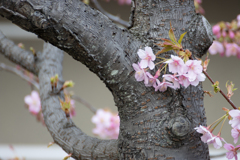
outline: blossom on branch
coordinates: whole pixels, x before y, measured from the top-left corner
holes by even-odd
[[[232,128],[236,128],[240,129],[240,110],[237,109],[229,111],[229,114],[232,118],[233,119],[229,121],[229,124],[231,124]]]
[[[28,106],[29,111],[33,114],[36,115],[37,115],[41,109],[41,103],[39,95],[37,91],[33,91],[32,90],[31,95],[29,95],[25,96],[24,100],[25,102]]]
[[[235,158],[235,160],[238,160],[237,154],[237,150],[239,150],[240,145],[239,145],[235,147],[231,144],[226,143],[224,146],[225,149],[229,151],[229,152],[226,153],[226,157],[229,159]]]
[[[156,58],[156,57],[153,53],[152,48],[147,46],[146,48],[145,46],[145,50],[139,49],[137,53],[141,59],[140,66],[141,68],[145,68],[149,67],[151,71],[153,68],[154,70],[155,64],[153,62]]]
[[[143,81],[144,79],[144,83],[147,84],[148,84],[148,80],[145,70],[142,68],[141,67],[138,62],[138,64],[133,63],[132,65],[135,71],[136,71],[135,76],[136,80],[139,81]]]
[[[171,55],[171,59],[165,62],[166,63],[168,63],[169,67],[169,71],[173,73],[179,73],[177,74],[181,75],[185,73],[187,68],[186,67],[185,63],[184,62],[181,58],[177,56]]]

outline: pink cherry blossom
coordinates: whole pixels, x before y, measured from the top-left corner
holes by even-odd
[[[154,85],[156,85],[156,81],[157,79],[160,75],[160,70],[158,70],[155,75],[156,76],[152,76],[149,72],[146,73],[148,77],[148,82],[149,83],[145,84],[145,86],[150,87]]]
[[[213,144],[214,148],[218,149],[222,147],[222,142],[220,142],[225,140],[222,138],[223,137],[213,135],[210,139],[207,140],[207,144]]]
[[[180,75],[178,79],[179,79],[179,83],[186,88],[192,83],[189,81],[189,75],[187,74],[182,74],[184,75]]]
[[[229,114],[232,118],[233,119],[229,121],[229,125],[230,123],[233,129],[234,128],[240,129],[240,110],[237,109],[229,111]]]
[[[235,158],[235,160],[238,160],[237,154],[237,150],[239,150],[240,145],[239,145],[235,147],[231,144],[226,143],[225,145],[224,143],[224,148],[230,152],[228,152],[226,153],[226,157],[229,159]]]
[[[135,71],[136,71],[135,76],[136,80],[139,81],[143,81],[144,79],[144,83],[147,84],[148,82],[148,78],[144,69],[140,67],[139,63],[137,64],[133,63],[132,65]]]
[[[232,56],[231,55],[235,56],[239,54],[240,54],[240,47],[235,43],[228,43],[225,45],[226,49],[226,53],[225,51],[226,57]]]
[[[173,73],[178,73],[180,75],[184,74],[186,72],[186,68],[185,64],[181,58],[177,56],[171,55],[171,59],[165,62],[166,63],[168,63],[169,67],[169,71]]]
[[[236,144],[240,135],[240,129],[234,128],[231,130],[231,134],[234,139],[234,143]]]
[[[167,87],[169,87],[173,88],[173,84],[168,82],[165,82],[165,80],[163,80],[162,84],[157,78],[156,82],[157,80],[157,85],[152,86],[155,88],[155,92],[156,91],[160,90],[158,91],[163,92],[167,90]]]
[[[201,64],[201,61],[197,60],[188,60],[186,63],[186,64],[188,71],[188,78],[190,82],[194,81],[196,78],[198,74],[202,73],[202,70],[203,68]]]
[[[168,81],[173,83],[173,88],[176,89],[180,88],[180,84],[178,78],[177,79],[176,75],[166,74],[162,76]]]
[[[39,95],[37,91],[33,91],[32,90],[31,95],[29,95],[25,96],[24,100],[27,105],[28,105],[29,109],[29,110],[32,114],[37,115],[41,109],[41,103]]]
[[[208,143],[206,142],[214,136],[212,134],[207,127],[199,125],[201,126],[194,128],[197,132],[203,134],[201,137],[201,139],[204,143]]]
[[[93,133],[101,137],[101,138],[105,138],[116,139],[118,138],[119,130],[120,120],[118,115],[117,114],[113,114],[109,111],[101,109],[98,109],[96,113],[92,118],[92,122],[96,125],[96,128],[93,129]]]
[[[156,58],[156,56],[154,55],[151,47],[145,47],[145,50],[139,49],[137,54],[138,54],[141,59],[141,60],[140,64],[141,68],[145,68],[149,67],[151,71],[153,68],[154,70],[155,64],[153,62]]]
[[[235,36],[234,32],[231,30],[229,32],[229,37],[233,39]]]
[[[192,84],[190,85],[196,86],[200,83],[199,82],[205,81],[206,77],[203,73],[199,73],[201,74],[198,74],[195,80],[189,83]]]
[[[214,25],[212,28],[214,36],[215,34],[217,38],[220,38],[221,36],[221,31],[220,33],[221,29],[219,25]]]
[[[221,43],[217,41],[213,41],[213,43],[210,47],[209,49],[209,53],[212,55],[214,55],[218,53],[220,53],[220,55],[224,54],[224,48],[222,44],[223,43]]]

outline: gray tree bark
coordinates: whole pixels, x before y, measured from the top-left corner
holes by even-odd
[[[55,95],[50,94],[50,77],[57,73],[61,76],[61,68],[62,55],[61,51],[46,43],[42,54],[37,53],[37,59],[25,58],[27,62],[22,61],[21,57],[29,57],[28,53],[14,54],[15,58],[11,60],[38,75],[39,79],[43,114],[47,127],[55,142],[61,146],[67,153],[71,153],[75,159],[128,159],[191,160],[197,159],[202,160],[209,159],[208,146],[200,141],[200,135],[193,129],[200,125],[206,125],[205,111],[203,105],[203,92],[201,83],[196,87],[192,86],[176,90],[168,89],[165,93],[155,92],[153,88],[146,88],[143,83],[135,82],[133,64],[139,60],[137,50],[146,46],[152,47],[155,53],[161,49],[155,44],[159,42],[159,38],[167,38],[171,22],[177,39],[184,32],[188,31],[183,41],[183,46],[191,51],[195,57],[200,57],[205,54],[213,39],[210,25],[204,17],[195,13],[193,0],[133,0],[131,20],[131,26],[127,29],[120,29],[105,16],[98,11],[91,8],[78,0],[0,0],[0,15],[10,20],[22,28],[36,34],[44,40],[65,51],[75,59],[86,65],[91,71],[98,75],[112,93],[120,115],[120,131],[118,140],[101,140],[87,136],[68,119],[60,108],[58,97],[63,94]],[[0,50],[6,57],[10,57],[8,53],[9,44],[4,36],[0,36]],[[160,55],[168,58],[174,52],[168,52]]]

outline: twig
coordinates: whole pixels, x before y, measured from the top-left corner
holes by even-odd
[[[80,102],[81,103],[87,107],[95,114],[97,109],[95,108],[90,104],[84,100],[80,97],[75,95],[73,95],[70,97],[76,101]]]
[[[223,93],[221,89],[219,90],[221,91],[219,91],[222,95],[230,104],[234,109],[238,109],[237,108],[229,98]],[[211,82],[213,85],[214,83],[214,82],[211,78],[206,71],[203,70],[203,72],[206,76]]]
[[[94,5],[96,8],[110,19],[113,20],[113,21],[118,23],[125,27],[129,27],[131,25],[126,21],[122,20],[120,17],[116,16],[113,15],[105,11],[98,2],[97,0],[91,0]]]
[[[2,69],[13,73],[19,76],[23,79],[29,82],[33,85],[35,86],[35,88],[39,90],[40,87],[39,86],[38,82],[35,81],[27,76],[22,72],[13,67],[7,65],[3,63],[0,63],[0,69]]]

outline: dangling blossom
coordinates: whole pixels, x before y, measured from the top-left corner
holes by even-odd
[[[225,145],[224,143],[224,148],[230,152],[228,152],[226,153],[226,157],[229,159],[235,158],[235,160],[238,160],[237,153],[238,149],[239,151],[240,146],[240,145],[239,145],[235,147],[231,144],[226,143]]]
[[[166,63],[168,63],[169,69],[170,72],[174,73],[178,73],[180,75],[184,74],[186,72],[186,68],[185,64],[181,58],[177,56],[171,55],[171,59],[165,62]]]
[[[160,90],[158,91],[163,92],[167,90],[167,87],[169,87],[173,88],[173,84],[165,81],[165,80],[164,78],[163,82],[160,82],[157,78],[157,85],[154,85],[155,91],[156,91]]]
[[[145,84],[145,86],[150,87],[156,85],[156,81],[157,79],[160,75],[160,70],[158,70],[155,75],[156,76],[152,76],[149,72],[146,73],[148,77],[148,82],[149,83]]]
[[[234,143],[236,144],[240,135],[240,129],[234,128],[231,130],[231,134],[234,139]]]
[[[120,122],[119,116],[117,114],[113,114],[109,111],[101,109],[98,109],[96,113],[92,118],[92,122],[96,125],[96,128],[93,129],[93,133],[101,137],[101,138],[105,138],[116,139],[118,138]]]
[[[204,143],[208,143],[206,142],[211,139],[213,136],[212,134],[207,127],[199,125],[201,126],[194,128],[197,132],[203,134],[201,137],[201,139]]]
[[[223,44],[217,41],[213,41],[213,43],[210,47],[209,49],[209,53],[212,55],[214,55],[218,53],[221,55],[225,54],[224,53],[224,48]]]
[[[29,95],[25,96],[24,100],[25,102],[28,106],[29,111],[33,114],[36,115],[37,115],[41,109],[41,103],[39,95],[37,91],[33,91],[32,90],[31,95]]]
[[[195,60],[188,60],[186,63],[186,64],[188,71],[188,78],[190,82],[194,81],[196,78],[198,74],[202,73],[202,70],[203,68],[201,64],[201,61]]]
[[[218,149],[222,147],[222,142],[220,142],[225,140],[221,137],[219,136],[221,135],[214,136],[216,135],[212,135],[212,138],[211,138],[207,140],[207,144],[213,144],[214,148]]]
[[[176,89],[180,88],[180,84],[178,79],[174,73],[174,75],[168,74],[166,74],[162,76],[166,79],[164,80],[166,80],[173,83],[173,88]]]
[[[236,128],[240,129],[240,110],[234,109],[236,110],[233,110],[229,111],[229,114],[232,118],[233,119],[229,121],[229,124],[231,124],[232,128]]]
[[[153,62],[156,58],[156,56],[154,55],[151,47],[145,47],[145,50],[139,49],[137,53],[141,59],[140,66],[141,68],[145,68],[149,67],[151,71],[153,68],[154,70],[155,64]]]
[[[148,79],[146,73],[144,69],[140,67],[139,63],[137,64],[133,63],[132,65],[135,71],[136,71],[135,76],[136,80],[139,81],[143,81],[144,79],[144,83],[147,84],[148,83]]]

